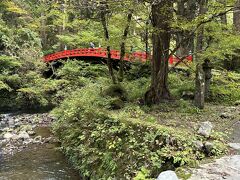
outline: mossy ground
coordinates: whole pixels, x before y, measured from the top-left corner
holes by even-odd
[[[186,129],[192,132],[196,132],[199,124],[206,121],[211,121],[214,125],[214,130],[219,131],[226,132],[224,133],[230,132],[236,122],[238,122],[240,117],[239,113],[240,111],[240,107],[238,106],[219,105],[207,103],[204,110],[200,110],[193,107],[192,103],[187,101],[181,101],[177,103],[179,104],[183,103],[188,105],[188,107],[177,106],[175,102],[172,106],[161,104],[161,105],[154,107],[148,112],[154,116],[159,124],[163,124],[167,126],[172,127],[180,128],[186,130]],[[229,117],[220,117],[225,114]]]

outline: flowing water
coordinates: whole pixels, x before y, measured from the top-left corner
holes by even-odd
[[[72,180],[76,180],[80,179],[79,174],[75,171],[72,168],[68,163],[66,159],[63,154],[55,149],[56,145],[52,144],[42,145],[32,146],[23,151],[18,153],[11,157],[5,157],[7,158],[2,157],[0,160],[0,180],[63,180],[67,179]]]
[[[72,167],[68,162],[65,156],[57,149],[58,145],[57,143],[45,143],[43,144],[34,144],[30,145],[20,152],[16,153],[13,156],[9,155],[5,156],[1,155],[1,144],[0,147],[0,180],[77,180],[81,179],[79,174]],[[39,127],[34,130],[36,132],[36,136],[39,135],[43,137],[49,137],[51,134],[49,127]]]

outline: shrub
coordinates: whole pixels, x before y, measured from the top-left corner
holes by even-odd
[[[22,89],[18,89],[18,92],[16,101],[18,102],[19,106],[23,108],[24,109],[35,109],[47,106],[48,105],[48,101],[43,95],[40,91],[34,88],[20,88]]]
[[[112,99],[111,97],[102,96],[101,89],[107,87],[107,84],[95,83],[86,86],[74,93],[62,103],[60,107],[55,109],[52,113],[59,120],[54,123],[53,130],[59,138],[62,144],[62,149],[67,155],[81,174],[92,179],[131,179],[136,176],[139,178],[143,176],[156,177],[159,172],[164,169],[167,163],[173,168],[187,164],[194,164],[205,156],[204,152],[195,148],[194,141],[201,140],[199,136],[194,135],[189,132],[166,127],[155,123],[155,119],[148,115],[137,105],[128,104],[120,111],[113,111],[107,110]],[[219,150],[215,153],[221,154],[223,150]],[[218,143],[223,144],[220,140]],[[145,168],[144,172],[140,173]]]
[[[150,78],[147,78],[143,77],[135,80],[124,82],[123,85],[125,88],[128,94],[128,100],[131,101],[135,101],[139,99],[143,99],[144,95],[145,94],[147,90],[150,85]]]
[[[136,80],[140,78],[149,78],[151,74],[151,66],[150,62],[143,63],[141,62],[134,62],[130,65],[130,69],[126,72],[126,79],[131,81],[132,80]]]
[[[71,60],[64,63],[64,65],[59,71],[58,69],[57,75],[64,79],[74,81],[74,80],[78,80],[79,77],[83,77],[88,78],[92,80],[94,80],[99,77],[108,77],[108,71],[107,67],[100,64],[96,64],[92,65],[91,64],[78,60],[80,61],[75,60]]]
[[[237,101],[240,100],[240,74],[236,73],[230,72],[225,71],[225,72],[214,71],[213,76],[213,81],[211,87],[211,95],[210,100],[216,102],[222,103],[233,104]]]
[[[173,96],[177,98],[181,98],[183,92],[194,92],[194,77],[190,76],[191,77],[185,76],[182,74],[174,73],[170,73],[169,76],[169,89],[170,89]]]

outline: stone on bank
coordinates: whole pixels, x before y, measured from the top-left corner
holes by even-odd
[[[158,180],[179,180],[175,172],[170,170],[166,171],[165,171],[161,173],[160,173],[157,179]]]

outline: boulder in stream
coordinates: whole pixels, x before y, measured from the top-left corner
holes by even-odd
[[[12,138],[13,136],[13,134],[9,132],[8,132],[4,134],[3,137],[4,139],[8,139],[8,140]]]
[[[30,138],[29,134],[25,131],[21,131],[18,136],[20,138],[18,139],[22,139],[25,140]]]

